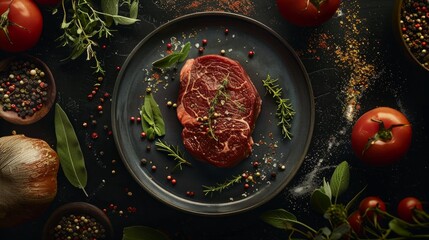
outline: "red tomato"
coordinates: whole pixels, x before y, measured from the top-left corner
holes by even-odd
[[[61,1],[62,0],[33,0],[38,4],[42,5],[53,6],[58,5]]]
[[[359,211],[361,215],[366,217],[368,220],[373,221],[376,215],[378,220],[379,216],[380,215],[377,216],[376,208],[377,208],[382,211],[386,211],[386,206],[384,202],[381,198],[374,196],[369,196],[363,199],[362,199],[359,205]]]
[[[0,23],[0,33],[0,50],[11,52],[22,52],[34,47],[39,40],[42,32],[43,22],[43,16],[37,5],[32,0],[0,0],[0,14],[2,14],[2,22],[4,17],[5,21]]]
[[[369,165],[376,166],[384,166],[396,162],[402,158],[408,150],[411,144],[412,130],[410,123],[402,113],[394,109],[387,107],[378,107],[365,113],[358,119],[353,127],[351,136],[352,148],[358,158]]]
[[[352,230],[359,236],[360,236],[363,234],[362,217],[362,216],[359,211],[354,211],[347,219],[347,220]]]
[[[300,26],[316,26],[321,24],[325,22],[331,18],[335,13],[340,6],[341,0],[276,0],[278,9],[283,18],[293,24]]]
[[[399,202],[397,210],[398,216],[403,220],[409,222],[414,222],[413,218],[415,209],[423,210],[422,204],[420,200],[414,197],[406,197]]]

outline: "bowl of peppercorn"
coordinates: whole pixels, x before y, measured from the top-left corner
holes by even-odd
[[[0,60],[0,117],[9,122],[20,125],[25,125],[35,123],[44,117],[50,110],[56,98],[56,87],[53,75],[48,66],[41,59],[28,55],[19,55]]]
[[[61,206],[54,211],[45,224],[43,231],[43,240],[52,240],[75,239],[83,240],[87,239],[90,240],[94,239],[101,240],[113,240],[113,229],[110,221],[106,214],[100,209],[94,205],[84,202],[72,202]]]
[[[426,72],[429,72],[429,1],[425,0],[396,0],[394,7],[394,32],[401,46],[403,51],[407,57],[413,64],[417,65]]]

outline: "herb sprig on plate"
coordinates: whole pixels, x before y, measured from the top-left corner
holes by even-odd
[[[191,166],[192,164],[185,159],[183,152],[180,151],[179,148],[172,145],[167,144],[167,143],[162,141],[159,139],[155,142],[155,146],[156,146],[158,151],[168,152],[168,156],[173,157],[177,162],[176,166],[174,167],[173,171],[178,168],[181,170],[182,170],[182,165],[184,165]]]
[[[188,41],[185,45],[183,45],[180,51],[175,51],[168,55],[160,59],[155,61],[152,63],[153,67],[160,69],[166,69],[176,65],[177,64],[182,62],[185,61],[188,56],[190,49],[191,45]]]
[[[278,124],[281,128],[282,133],[284,137],[288,139],[292,139],[291,129],[292,125],[291,123],[295,115],[295,111],[289,99],[283,97],[283,93],[282,89],[278,83],[278,79],[274,79],[268,74],[266,79],[262,80],[263,84],[267,91],[275,100],[277,104],[277,110],[276,115],[278,119]]]

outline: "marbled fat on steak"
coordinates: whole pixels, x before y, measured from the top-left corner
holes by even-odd
[[[218,55],[207,55],[187,60],[180,73],[180,87],[178,100],[177,115],[179,120],[183,126],[182,137],[185,148],[195,158],[209,163],[219,167],[232,167],[250,155],[253,143],[252,134],[256,120],[260,112],[262,101],[255,87],[246,72],[238,62],[226,57]]]

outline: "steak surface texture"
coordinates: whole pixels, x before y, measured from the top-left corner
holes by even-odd
[[[235,166],[250,155],[253,143],[252,134],[257,119],[261,109],[262,101],[255,87],[247,74],[239,62],[220,55],[207,55],[187,60],[180,73],[180,86],[178,99],[177,116],[183,126],[182,139],[186,150],[197,159],[224,168]]]

